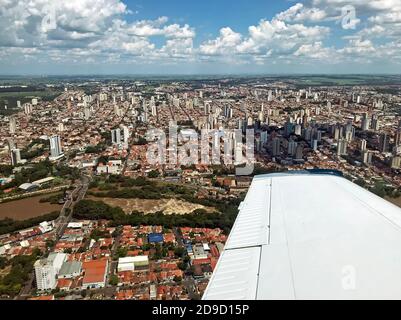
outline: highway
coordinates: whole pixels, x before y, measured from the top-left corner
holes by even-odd
[[[71,193],[68,199],[65,203],[60,211],[60,215],[55,222],[56,236],[55,243],[59,240],[63,234],[68,224],[72,218],[73,208],[76,203],[83,199],[88,189],[91,178],[92,177],[83,175],[80,181],[76,187]],[[25,298],[30,295],[32,288],[34,280],[34,271],[29,275],[29,279],[18,295],[14,299],[20,300]]]
[[[84,198],[88,189],[89,184],[91,180],[91,177],[84,175],[81,178],[80,182],[77,186],[72,192],[60,211],[60,215],[56,221],[56,241],[58,241],[63,234],[68,224],[72,218],[73,208],[75,204]]]

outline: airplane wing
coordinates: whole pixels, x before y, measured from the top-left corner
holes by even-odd
[[[246,197],[240,206],[238,215],[223,251],[203,297],[204,300],[305,299],[401,299],[401,209],[385,200],[340,176],[331,174],[314,174],[307,172],[261,175],[254,178]]]

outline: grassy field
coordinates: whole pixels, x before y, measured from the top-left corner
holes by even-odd
[[[18,92],[12,91],[6,91],[0,92],[0,114],[8,114],[12,113],[16,111],[17,103],[18,99],[22,104],[27,102],[31,102],[32,98],[38,98],[45,101],[50,101],[57,97],[62,91],[50,89],[43,89],[45,90],[23,91]],[[8,110],[3,109],[7,104]]]

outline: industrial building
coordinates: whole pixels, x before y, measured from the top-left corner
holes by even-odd
[[[148,256],[134,256],[136,257],[131,257],[119,258],[118,263],[118,272],[131,271],[135,271],[136,269],[141,270],[145,269],[143,268],[148,268],[149,264],[149,260]]]
[[[63,264],[58,275],[58,279],[72,279],[79,276],[82,272],[82,262],[76,261],[67,261],[63,263]]]

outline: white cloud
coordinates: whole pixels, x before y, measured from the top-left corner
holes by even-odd
[[[270,21],[266,20],[261,20],[258,25],[250,26],[247,35],[243,35],[234,31],[228,27],[222,28],[219,35],[216,39],[207,41],[200,46],[199,51],[201,55],[216,56],[224,56],[224,59],[230,58],[230,64],[234,61],[237,63],[248,63],[253,61],[258,64],[262,64],[267,61],[272,61],[275,59],[281,59],[285,56],[290,56],[301,46],[307,44],[312,44],[325,38],[329,33],[329,28],[320,26],[306,26],[302,24],[290,24],[276,17]]]
[[[307,59],[328,60],[333,60],[336,56],[336,54],[333,48],[325,48],[322,43],[322,42],[319,41],[314,43],[310,44],[301,45],[295,52],[294,55],[298,57],[306,57]]]
[[[286,10],[276,15],[276,18],[288,22],[300,22],[304,21],[317,22],[324,20],[327,16],[327,14],[324,10],[317,8],[306,8],[302,3],[298,3]]]
[[[278,13],[270,20],[263,19],[248,27],[247,32],[240,33],[232,26],[223,26],[217,35],[195,47],[196,31],[190,24],[170,22],[168,17],[162,15],[154,20],[146,20],[128,21],[124,16],[133,12],[120,0],[77,0],[63,1],[41,0],[0,0],[0,63],[12,62],[16,64],[21,60],[35,59],[41,63],[52,61],[59,63],[67,61],[80,63],[127,62],[153,63],[218,61],[230,65],[242,64],[317,63],[340,63],[344,61],[379,61],[383,59],[400,61],[401,37],[401,0],[308,0],[292,5],[288,9]],[[347,30],[343,39],[347,40],[345,45],[336,47],[336,41],[329,41],[337,35],[330,28],[341,28],[341,8],[346,5],[355,6],[359,30]],[[55,12],[56,23],[55,28],[44,30],[42,26],[43,18]]]
[[[207,55],[215,55],[228,54],[235,53],[236,47],[240,44],[242,39],[242,35],[233,31],[230,27],[225,27],[220,30],[220,36],[213,40],[210,40],[200,46],[200,52]]]
[[[123,57],[127,58],[131,56],[152,58],[160,56],[167,57],[182,54],[188,54],[192,52],[192,40],[195,36],[195,31],[187,24],[181,26],[177,23],[169,24],[167,17],[162,16],[154,20],[141,20],[130,23],[123,19],[123,14],[132,13],[121,0],[78,0],[62,1],[40,0],[22,0],[17,2],[10,0],[0,0],[0,28],[5,31],[0,34],[0,47],[4,48],[2,57],[18,53],[22,56],[27,54],[17,47],[37,49],[29,53],[40,55],[39,59],[50,59],[54,61],[78,61],[78,57],[91,55],[92,59],[97,58],[114,60]],[[150,38],[154,36],[161,36],[165,38],[165,45],[158,49]],[[43,20],[47,23],[48,28],[43,28]],[[12,51],[6,48],[17,48]]]

